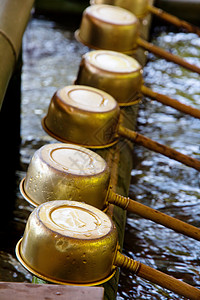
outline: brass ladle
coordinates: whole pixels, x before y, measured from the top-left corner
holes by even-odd
[[[200,170],[200,161],[183,154],[169,147],[152,140],[119,124],[119,120],[120,112],[118,104],[112,96],[103,91],[88,86],[72,85],[59,89],[52,98],[47,115],[42,121],[43,127],[49,135],[63,142],[68,142],[77,144],[91,148],[105,148],[112,145],[118,141],[119,136],[126,138],[149,149],[181,162],[197,170]]]
[[[164,11],[163,10],[152,5],[150,5],[149,0],[135,0],[131,1],[123,0],[90,0],[91,5],[96,4],[103,4],[114,5],[119,6],[126,9],[130,11],[134,14],[140,19],[145,17],[149,12],[166,21],[178,27],[181,27],[187,30],[188,32],[195,33],[199,36],[200,36],[200,28],[190,23]]]
[[[94,206],[102,210],[107,208],[109,204],[114,204],[133,213],[167,227],[200,241],[200,229],[186,223],[128,198],[122,196],[115,193],[109,185],[110,179],[110,173],[109,168],[105,160],[100,156],[94,152],[86,148],[70,144],[58,143],[60,144],[48,144],[36,151],[29,165],[26,177],[20,182],[20,191],[25,199],[34,206],[37,206],[44,202],[55,200],[61,200],[65,199],[83,202]]]
[[[141,277],[159,285],[187,298],[192,299],[200,299],[200,291],[196,288],[192,286],[130,258],[121,254],[118,246],[118,242],[117,230],[112,220],[103,212],[87,204],[66,200],[60,201],[56,201],[46,202],[35,209],[28,218],[23,238],[17,243],[16,250],[17,258],[24,267],[33,274],[45,280],[60,284],[91,285],[101,284],[109,280],[115,273],[117,267],[125,269]]]
[[[120,106],[126,106],[138,103],[138,98],[140,98],[141,93],[146,96],[151,98],[165,105],[167,105],[192,116],[200,119],[200,110],[180,102],[165,95],[155,92],[143,84],[142,73],[142,66],[133,58],[125,54],[113,51],[103,50],[94,50],[83,54],[75,84],[91,86],[97,88],[106,92],[113,96]]]
[[[107,5],[102,5],[93,5],[88,7],[84,10],[82,19],[80,29],[75,32],[76,39],[91,48],[98,49],[112,50],[129,54],[133,54],[138,46],[139,46],[155,54],[156,55],[164,58],[188,69],[194,72],[200,73],[200,67],[191,64],[178,56],[172,54],[146,41],[139,37],[139,23],[137,19],[134,14],[129,11],[117,6]]]

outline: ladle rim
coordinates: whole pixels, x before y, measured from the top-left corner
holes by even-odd
[[[138,104],[142,101],[141,96],[142,95],[138,95],[137,99],[134,100],[129,102],[118,102],[118,105],[121,107],[129,106],[133,106]]]
[[[77,41],[88,47],[92,49],[99,50],[108,50],[108,49],[100,48],[90,44],[83,40],[80,36],[80,29],[77,29],[74,34]],[[129,49],[131,50],[123,51],[123,52],[115,50],[110,50],[109,48],[110,51],[114,51],[129,55],[133,55],[136,52],[137,48],[136,46],[135,48]]]
[[[91,145],[79,144],[65,139],[57,135],[50,130],[47,126],[45,122],[45,121],[47,117],[46,115],[43,119],[42,117],[42,121],[41,121],[43,129],[47,132],[47,134],[54,138],[55,139],[64,143],[76,144],[76,145],[87,148],[92,149],[100,149],[107,148],[111,147],[117,143],[119,139],[118,137],[115,137],[113,141],[107,144],[101,145]]]
[[[30,198],[27,194],[25,190],[24,185],[26,177],[24,177],[21,181],[19,186],[20,192],[25,200],[30,204],[36,208],[36,207],[40,205],[41,204],[39,204]]]
[[[48,277],[39,273],[31,267],[23,260],[20,250],[23,237],[22,237],[17,243],[15,250],[17,258],[24,268],[26,269],[35,276],[43,280],[57,284],[68,285],[87,286],[93,286],[102,284],[110,280],[115,274],[117,270],[117,267],[115,267],[109,276],[101,280],[95,282],[87,283],[68,282],[60,280],[57,280],[50,277]]]
[[[38,203],[33,200],[29,197],[25,191],[24,185],[26,178],[25,176],[21,181],[19,186],[20,192],[24,199],[35,208],[36,208],[40,205],[43,203]],[[102,210],[105,214],[106,213],[108,209],[108,205],[105,205],[104,208],[101,209],[101,212]],[[57,199],[60,200],[62,199]],[[75,201],[77,200],[72,200]],[[49,201],[44,201],[47,202]],[[78,200],[77,202],[79,202]]]

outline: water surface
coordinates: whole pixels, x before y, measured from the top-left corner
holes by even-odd
[[[46,114],[50,99],[56,90],[65,85],[72,84],[76,76],[81,57],[89,49],[76,42],[72,32],[52,21],[37,19],[33,19],[28,26],[23,43],[24,52],[23,56],[24,62],[22,78],[21,151],[21,168],[17,172],[17,185],[24,176],[31,157],[34,151],[52,139],[41,129],[41,118]],[[200,227],[200,199],[199,172],[174,161],[139,147],[135,147],[134,155],[135,159],[135,167],[132,171],[132,180],[130,188],[130,197],[138,201],[196,226]],[[199,274],[200,270],[199,249],[199,242],[183,236],[161,226],[128,213],[124,247],[124,253],[131,257],[200,288]],[[195,158],[200,159],[200,121],[149,99],[144,99],[140,107],[138,122],[138,131],[147,136],[161,142]],[[175,98],[184,103],[200,108],[200,92],[199,75],[186,70],[162,59],[156,59],[153,55],[149,55],[149,61],[144,70],[145,84],[157,91]],[[200,64],[200,39],[194,34],[166,32],[157,30],[153,42],[171,51],[184,57],[193,64]],[[183,299],[179,297],[128,273],[121,272],[118,295],[118,300],[127,299]],[[15,258],[14,249],[9,244],[5,250],[0,252],[0,281],[31,281],[31,275],[22,268]],[[14,214],[15,234],[15,240],[19,239],[23,233],[27,218],[32,209],[22,198],[17,187],[16,190],[16,202]]]
[[[130,197],[138,201],[198,227],[200,226],[200,176],[198,171],[138,146],[136,146],[134,152],[136,164],[132,174],[132,181],[130,189]],[[199,275],[200,270],[199,247],[199,242],[158,225],[129,213],[127,221],[124,248],[126,254],[146,264],[169,274],[199,288],[200,284]],[[191,117],[149,99],[145,99],[139,108],[138,127],[139,132],[194,158],[200,159],[200,120]],[[165,94],[182,102],[200,109],[200,86],[199,82],[200,76],[163,59],[159,59],[150,53],[148,62],[144,69],[145,85],[158,92]],[[192,63],[200,66],[200,39],[194,34],[163,32],[158,31],[152,42],[183,57]],[[145,281],[122,271],[118,295],[118,299],[184,299],[171,292],[167,292],[155,285],[151,285]]]

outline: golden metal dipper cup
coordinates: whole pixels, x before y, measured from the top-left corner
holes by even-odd
[[[137,18],[141,19],[145,17],[148,13],[151,13],[164,20],[178,27],[181,27],[185,29],[189,32],[195,33],[199,35],[200,37],[200,28],[180,19],[173,15],[166,12],[161,9],[151,5],[149,0],[97,0],[90,0],[91,5],[98,4],[105,4],[118,6],[126,9],[132,12]]]
[[[70,86],[67,86],[58,90],[54,95],[51,101],[47,115],[43,122],[44,129],[53,137],[62,142],[69,142],[82,145],[85,145],[90,148],[104,148],[112,145],[116,143],[116,128],[118,125],[119,111],[119,107],[116,101],[108,94],[92,87],[74,85]]]
[[[142,67],[135,59],[121,53],[113,51],[103,50],[97,50],[95,51],[91,51],[83,55],[79,70],[76,81],[75,83],[79,85],[86,85],[94,87],[104,91],[108,93],[112,96],[117,100],[118,104],[122,106],[132,105],[138,103],[140,100],[141,95],[138,88],[142,85]]]
[[[80,29],[75,32],[76,39],[91,48],[97,49],[112,50],[129,54],[133,54],[136,50],[138,46],[143,48],[155,54],[156,55],[164,58],[188,69],[199,74],[200,74],[200,68],[197,66],[189,63],[183,59],[148,42],[139,37],[139,22],[134,14],[129,11],[118,6],[107,5],[99,4],[87,7],[83,13]]]
[[[63,284],[92,285],[100,284],[110,279],[115,274],[115,268],[113,265],[113,260],[116,252],[117,242],[117,232],[116,228],[108,216],[101,211],[87,204],[71,201],[58,200],[45,203],[37,207],[29,217],[26,226],[23,238],[19,242],[16,249],[17,257],[24,267],[28,269],[33,274],[45,280],[56,283]]]
[[[44,146],[35,152],[28,168],[26,178],[21,181],[20,190],[25,199],[30,203],[35,206],[48,201],[67,199],[86,203],[101,209],[106,209],[109,203],[117,205],[124,209],[160,224],[193,238],[200,240],[200,229],[148,207],[133,200],[114,193],[109,185],[110,179],[110,172],[105,160],[102,157],[90,150],[79,146],[67,144],[50,144]]]
[[[26,176],[20,183],[20,190],[22,195],[28,202],[34,206],[37,206],[47,201],[68,199],[69,200],[76,200],[80,202],[85,202],[101,209],[103,208],[108,188],[110,175],[109,169],[106,163],[102,157],[88,149],[76,145],[60,143],[54,144],[47,144],[36,151],[33,156],[29,165]]]
[[[101,284],[109,280],[115,273],[116,267],[120,267],[128,270],[144,278],[171,290],[190,299],[198,299],[200,296],[199,290],[164,273],[153,269],[139,262],[122,255],[119,251],[117,241],[117,231],[113,222],[106,214],[95,208],[86,204],[72,201],[60,200],[45,203],[36,208],[29,217],[26,226],[23,238],[17,243],[16,250],[17,258],[24,267],[33,274],[45,280],[56,283],[63,284],[90,285],[96,285]]]
[[[101,50],[94,50],[83,55],[80,65],[76,81],[75,83],[81,85],[88,85],[103,90],[113,96],[120,106],[127,106],[137,104],[141,99],[141,93],[163,104],[200,119],[200,110],[198,109],[182,103],[177,100],[156,92],[155,92],[141,83],[143,82],[142,75],[142,67],[135,59],[127,55],[115,51]]]
[[[65,87],[56,92],[51,101],[47,115],[42,122],[43,127],[50,135],[59,140],[77,144],[91,148],[104,148],[113,145],[120,136],[128,139],[149,149],[162,154],[170,158],[174,159],[198,170],[200,170],[200,161],[183,154],[169,147],[152,140],[134,131],[128,129],[119,124],[119,116],[120,112],[118,104],[112,96],[98,89],[87,86],[74,85]]]
[[[102,49],[107,49],[122,52],[132,51],[137,45],[137,40],[139,28],[139,23],[136,17],[130,12],[126,10],[116,6],[106,5],[93,5],[88,7],[84,10],[80,28],[75,34],[77,39],[84,44],[91,48]]]

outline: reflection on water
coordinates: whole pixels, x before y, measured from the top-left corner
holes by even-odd
[[[18,183],[24,176],[31,157],[36,149],[52,139],[41,129],[41,118],[45,115],[51,97],[58,88],[72,83],[76,76],[81,57],[88,49],[75,41],[72,33],[53,22],[34,19],[30,22],[24,38],[24,58],[22,96],[22,121],[21,134],[22,138],[21,153],[21,159],[22,169],[17,172]],[[136,165],[132,173],[132,181],[130,191],[130,196],[138,201],[199,227],[200,227],[200,199],[199,176],[198,172],[179,163],[139,147],[135,147]],[[183,280],[195,286],[200,287],[199,276],[200,269],[199,252],[199,242],[192,240],[154,223],[131,214],[128,214],[124,247],[124,253],[149,265]],[[200,121],[156,102],[145,99],[141,105],[138,121],[138,130],[149,137],[164,143],[184,153],[200,159],[199,153],[200,137],[199,131]],[[173,97],[185,103],[200,108],[200,94],[199,75],[183,69],[174,64],[150,55],[150,60],[144,70],[145,83],[154,90]],[[14,212],[14,221],[16,232],[15,240],[6,250],[0,252],[0,272],[0,280],[15,281],[31,281],[31,275],[20,266],[15,257],[14,250],[10,250],[23,233],[26,220],[32,209],[21,197],[17,188],[16,208]],[[132,275],[122,272],[121,274],[118,295],[118,299],[181,299],[181,297],[160,288]],[[192,63],[199,64],[200,48],[200,39],[193,34],[159,32],[154,40],[157,44],[185,57]]]

